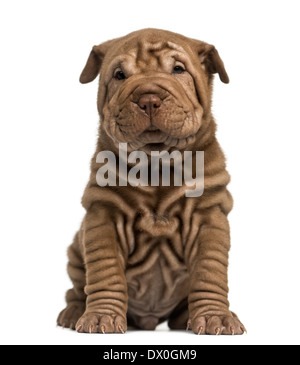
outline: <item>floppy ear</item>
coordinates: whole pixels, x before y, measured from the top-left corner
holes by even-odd
[[[91,51],[85,66],[80,76],[80,82],[84,84],[93,81],[98,75],[105,55],[109,47],[110,43],[110,41],[109,41],[96,46],[94,46]]]
[[[201,63],[208,72],[212,74],[218,73],[220,78],[223,83],[229,83],[229,78],[225,69],[224,64],[218,52],[214,46],[212,45],[205,44],[205,46],[200,49],[198,54],[199,54],[200,61]]]

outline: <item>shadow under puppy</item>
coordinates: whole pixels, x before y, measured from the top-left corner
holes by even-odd
[[[224,156],[215,136],[216,126],[211,111],[213,74],[218,73],[224,84],[229,82],[222,60],[214,46],[170,32],[156,29],[144,29],[93,47],[80,78],[81,83],[92,82],[101,72],[97,103],[101,121],[96,151],[91,161],[91,175],[82,200],[86,213],[81,226],[68,250],[68,272],[74,286],[66,294],[67,307],[58,316],[58,325],[75,329],[79,332],[124,333],[128,324],[143,329],[151,330],[166,319],[171,329],[191,328],[195,334],[243,334],[245,329],[235,314],[229,310],[227,277],[228,257],[230,246],[230,232],[227,216],[232,207],[232,198],[226,187],[230,179],[226,169]],[[119,186],[98,186],[97,181],[97,172],[104,162],[98,164],[97,157],[100,151],[111,151],[116,157],[116,165],[120,166],[119,143],[126,143],[128,152],[143,151],[150,157],[152,151],[178,151],[182,154],[186,151],[204,151],[204,193],[198,197],[185,197],[186,186],[175,186],[171,179],[171,186]]]

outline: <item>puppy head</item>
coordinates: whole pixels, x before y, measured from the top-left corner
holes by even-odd
[[[129,150],[143,150],[148,153],[152,150],[186,149],[194,144],[200,130],[206,128],[210,118],[206,118],[210,111],[213,73],[218,73],[224,84],[229,82],[223,63],[215,47],[201,41],[191,39],[171,32],[153,29],[146,29],[129,34],[124,37],[112,40],[93,47],[80,77],[80,83],[92,82],[100,72],[100,78],[98,96],[98,108],[101,119],[101,129],[108,135],[116,147],[120,143],[128,143]]]

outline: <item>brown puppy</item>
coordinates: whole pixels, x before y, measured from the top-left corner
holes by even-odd
[[[68,272],[74,286],[66,295],[67,306],[58,317],[58,325],[74,328],[79,332],[125,332],[128,324],[143,329],[154,329],[158,323],[168,319],[169,328],[178,329],[189,327],[197,334],[242,334],[245,329],[235,314],[229,311],[227,277],[228,253],[230,246],[230,236],[227,215],[232,207],[232,198],[226,187],[230,179],[225,167],[225,159],[214,134],[216,127],[211,111],[213,74],[218,73],[224,84],[229,82],[222,60],[214,46],[167,31],[151,29],[144,29],[93,47],[80,78],[81,83],[92,82],[101,71],[97,104],[101,121],[96,152],[91,163],[91,175],[82,200],[86,213],[81,227],[68,251]],[[119,186],[100,187],[97,183],[97,171],[104,163],[97,163],[97,156],[100,151],[110,151],[114,153],[119,167],[119,143],[127,143],[128,153],[136,150],[145,152],[150,160],[151,151],[205,151],[205,182],[203,195],[199,197],[185,197],[186,186],[170,186]]]

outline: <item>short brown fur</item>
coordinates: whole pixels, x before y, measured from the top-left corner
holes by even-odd
[[[80,79],[82,83],[91,82],[101,73],[97,103],[101,121],[96,151],[91,162],[91,175],[82,200],[86,213],[81,227],[68,251],[68,272],[74,286],[66,294],[67,307],[58,316],[58,324],[82,332],[125,332],[128,324],[141,329],[154,329],[158,323],[167,320],[171,329],[191,328],[196,334],[242,334],[245,329],[235,314],[229,310],[227,277],[228,255],[230,244],[230,232],[227,216],[232,207],[232,198],[226,187],[230,179],[226,169],[224,156],[215,136],[216,125],[211,112],[211,105],[213,74],[217,73],[224,83],[230,82],[223,63],[215,47],[206,43],[163,30],[145,29],[93,47]],[[128,151],[141,150],[150,155],[152,150],[205,151],[205,175],[204,195],[195,198],[185,197],[185,187],[171,186],[127,187],[119,186],[98,187],[95,174],[101,165],[95,161],[99,151],[109,150],[118,155],[118,144],[122,142],[128,144]],[[140,105],[142,96],[151,94],[158,98],[161,107],[146,112]],[[184,72],[176,74],[172,71],[176,65],[184,68]],[[124,80],[116,79],[120,70],[126,75]]]

